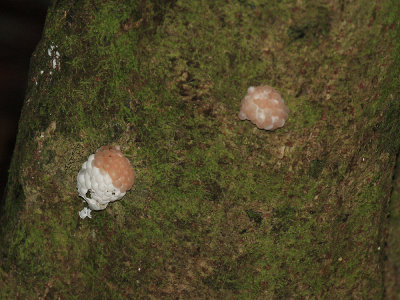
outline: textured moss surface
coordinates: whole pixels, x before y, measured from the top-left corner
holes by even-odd
[[[366,1],[196,1],[84,1],[58,0],[51,5],[42,39],[32,57],[29,86],[20,122],[19,132],[1,215],[0,258],[0,298],[84,299],[169,298],[190,299],[378,298],[395,296],[393,262],[399,253],[385,248],[385,240],[396,246],[396,220],[388,222],[388,211],[399,208],[392,195],[392,177],[400,142],[399,113],[400,48],[398,16],[400,12],[398,0]],[[120,201],[93,215],[92,219],[79,220],[78,212],[85,206],[76,191],[76,176],[82,164],[96,149],[105,144],[118,144],[136,169],[137,179],[133,189]],[[252,123],[239,121],[237,115],[241,99],[249,85],[268,84],[280,90],[291,111],[286,127],[273,132],[258,130]]]

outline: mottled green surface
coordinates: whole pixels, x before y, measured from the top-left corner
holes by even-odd
[[[388,222],[389,204],[392,187],[392,175],[400,143],[399,104],[400,49],[398,16],[400,12],[398,0],[318,1],[156,1],[84,1],[58,0],[51,5],[42,39],[32,58],[29,86],[20,124],[1,221],[0,258],[0,299],[123,299],[128,298],[171,299],[273,299],[296,298],[363,299],[395,296],[398,291],[391,282],[396,275],[386,261],[395,261],[398,252],[384,248],[387,237],[396,244],[396,233]],[[105,144],[118,144],[138,172],[134,188],[120,201],[93,215],[92,219],[79,220],[78,212],[85,206],[76,191],[76,176],[82,164],[96,149]],[[269,84],[281,92],[291,111],[286,126],[273,132],[258,130],[252,123],[239,121],[237,115],[241,99],[249,85]],[[47,50],[54,45],[50,58]]]

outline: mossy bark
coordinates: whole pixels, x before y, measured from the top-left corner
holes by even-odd
[[[0,260],[0,298],[99,299],[147,298],[154,299],[189,299],[379,298],[400,296],[395,263],[399,253],[391,248],[398,244],[398,194],[393,175],[400,142],[399,113],[400,49],[399,0],[323,1],[87,1],[58,0],[49,9],[42,39],[32,57],[29,86],[19,125],[19,131],[1,215]],[[118,144],[138,173],[134,188],[120,201],[93,215],[92,219],[79,219],[78,212],[85,206],[76,191],[76,176],[82,164],[96,149],[105,144]],[[291,111],[285,127],[272,132],[259,130],[250,122],[237,119],[240,101],[250,85],[270,84],[281,92]]]

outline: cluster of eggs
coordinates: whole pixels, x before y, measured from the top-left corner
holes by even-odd
[[[128,159],[123,155],[118,146],[103,146],[94,154],[90,155],[87,161],[83,163],[82,167],[77,176],[77,187],[79,195],[87,202],[89,209],[85,208],[80,212],[80,218],[91,217],[90,210],[101,210],[106,208],[109,203],[121,199],[125,194],[133,185],[135,178],[135,173]]]
[[[279,93],[270,86],[264,85],[265,86],[249,87],[246,95],[241,103],[241,108],[239,113],[239,117],[242,121],[247,119],[254,123],[258,128],[266,130],[274,130],[283,126],[288,118],[289,110],[285,104],[283,99]]]

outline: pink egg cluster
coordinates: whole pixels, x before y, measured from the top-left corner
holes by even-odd
[[[266,130],[274,130],[283,126],[288,118],[289,110],[285,104],[283,99],[278,91],[269,86],[265,85],[263,86],[253,87],[249,87],[246,95],[241,103],[241,108],[239,114],[239,118],[242,120],[249,120],[257,126],[258,128]]]

